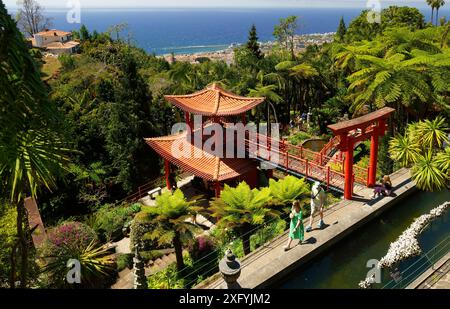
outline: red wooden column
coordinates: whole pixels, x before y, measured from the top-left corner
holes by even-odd
[[[219,181],[215,181],[214,185],[215,193],[215,197],[218,198],[220,197],[221,189],[220,183]]]
[[[371,187],[375,186],[376,182],[377,160],[378,150],[380,127],[384,126],[384,121],[380,120],[376,126],[374,128],[371,137],[370,156],[369,173],[368,186]]]
[[[185,112],[185,122],[187,126],[191,126],[190,115],[190,113],[189,112]],[[190,128],[191,132],[193,129],[194,128]]]
[[[166,159],[164,160],[165,164],[165,171],[166,185],[168,190],[171,190],[170,175],[170,162]]]
[[[344,198],[348,200],[352,199],[353,189],[353,160],[354,142],[353,138],[347,136],[345,145],[346,144],[344,173],[345,177],[344,188]]]
[[[246,115],[244,112],[241,116],[241,120],[244,125],[248,124],[247,123]]]

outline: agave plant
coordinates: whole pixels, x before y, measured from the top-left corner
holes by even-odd
[[[269,188],[255,189],[251,189],[247,183],[242,182],[235,188],[225,185],[220,197],[211,201],[210,209],[213,217],[219,218],[218,226],[230,229],[238,233],[243,242],[243,250],[245,254],[250,254],[250,241],[251,231],[260,225],[266,222],[270,218],[274,218],[279,216],[279,212],[270,209],[267,205],[271,198]]]
[[[99,287],[104,279],[109,276],[114,269],[114,259],[110,252],[103,246],[98,246],[96,241],[92,240],[87,246],[75,246],[68,244],[64,244],[59,246],[58,250],[53,251],[53,256],[52,254],[42,257],[46,263],[42,270],[42,272],[48,276],[50,280],[50,286],[58,288],[77,286],[68,284],[66,278],[68,271],[68,262],[71,260],[77,260],[80,264],[80,277],[81,281],[80,286],[90,288]]]
[[[449,130],[447,123],[445,118],[440,116],[433,120],[427,120],[419,122],[416,128],[417,134],[420,138],[420,142],[423,147],[430,149],[437,147],[439,148],[443,146],[444,142],[448,141],[447,131]]]
[[[412,176],[416,183],[418,188],[425,190],[432,191],[438,191],[446,188],[446,184],[448,179],[448,175],[441,169],[438,163],[435,159],[430,149],[430,151],[426,152],[424,156],[420,156],[418,162],[413,166],[412,171]]]
[[[391,155],[392,159],[398,162],[405,167],[417,162],[421,152],[421,148],[418,142],[412,138],[410,134],[404,135],[399,135],[391,139],[389,143],[389,151]]]

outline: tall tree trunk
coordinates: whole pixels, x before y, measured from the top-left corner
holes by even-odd
[[[180,271],[184,268],[184,263],[182,251],[182,246],[179,233],[177,232],[175,232],[174,243],[175,252],[177,265],[177,270]]]
[[[438,26],[438,24],[439,18],[438,20],[439,12],[439,8],[437,8],[436,11],[436,26]]]
[[[433,24],[434,20],[434,8],[432,8],[431,20],[431,24]]]
[[[23,228],[25,220],[25,213],[24,200],[20,199],[17,204],[17,232],[20,245],[21,259],[20,288],[27,288],[28,262],[28,243],[26,233]]]

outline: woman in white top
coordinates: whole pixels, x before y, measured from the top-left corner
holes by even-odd
[[[318,224],[319,229],[323,228],[324,224],[323,217],[323,213],[324,207],[326,203],[326,194],[324,189],[321,183],[317,181],[313,185],[311,193],[311,207],[310,220],[309,224],[306,228],[306,232],[310,232],[312,229],[313,216],[314,216],[316,210],[318,209],[320,214],[320,220]]]

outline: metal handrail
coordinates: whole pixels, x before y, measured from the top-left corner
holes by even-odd
[[[401,273],[401,280],[398,282],[393,279],[383,286],[382,289],[388,288],[393,289],[399,286],[406,286],[410,284],[416,278],[412,278],[410,281],[406,281],[414,275],[424,266],[430,263],[432,268],[437,261],[432,261],[437,258],[441,258],[449,252],[450,240],[450,235],[449,235],[431,249],[425,253],[416,261],[404,270]],[[404,276],[410,269],[414,270],[405,277]],[[391,287],[388,286],[395,282],[395,284]],[[423,269],[422,273],[426,271]]]

